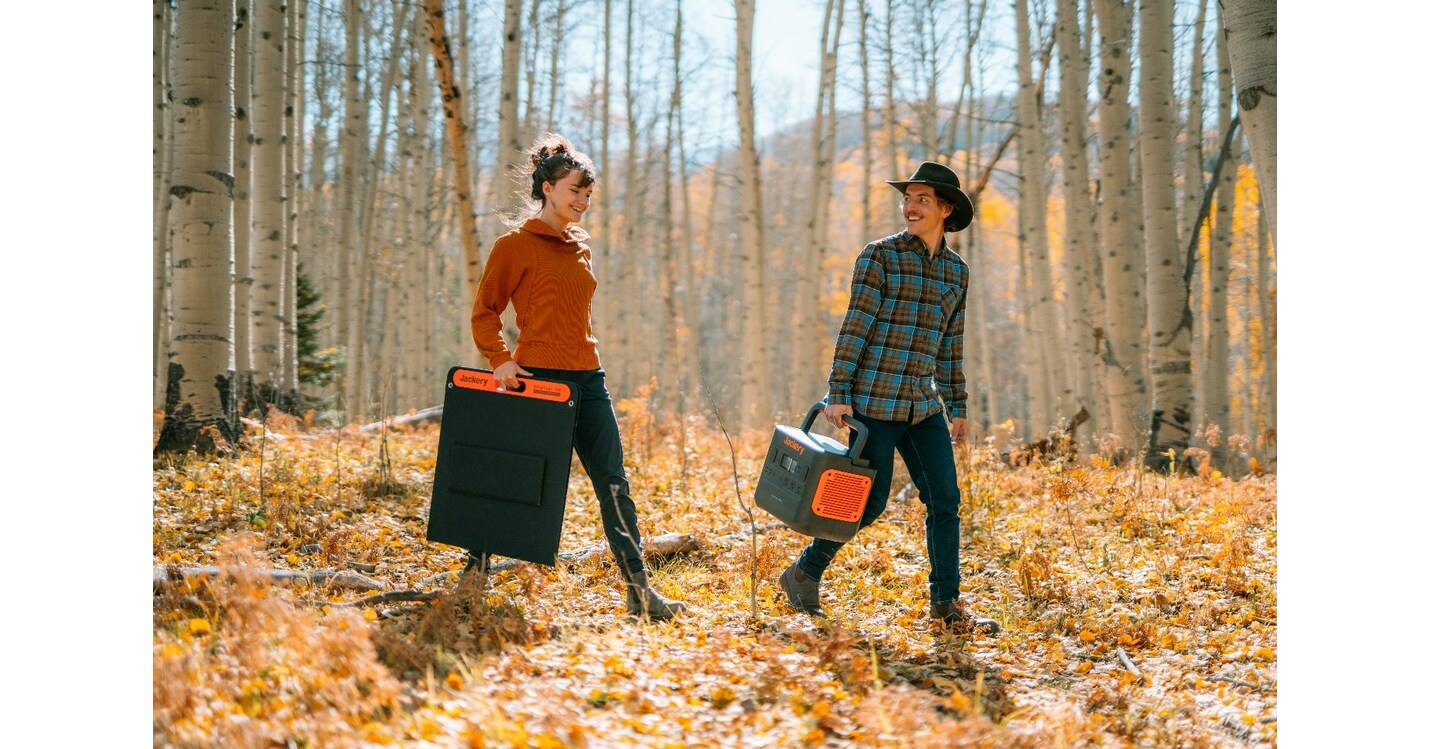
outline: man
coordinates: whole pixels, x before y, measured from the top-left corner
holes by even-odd
[[[824,415],[834,426],[845,427],[844,417],[855,416],[869,431],[863,455],[877,472],[859,527],[871,525],[887,507],[896,449],[903,460],[926,507],[926,539],[929,562],[930,618],[952,629],[966,631],[976,628],[995,635],[999,626],[990,619],[972,619],[959,603],[959,490],[952,446],[966,438],[966,393],[962,349],[969,266],[945,243],[945,232],[964,230],[973,220],[973,207],[953,171],[938,163],[924,162],[908,180],[887,182],[904,193],[901,205],[906,231],[868,243],[855,262],[849,305],[836,342]],[[778,580],[794,609],[824,617],[819,600],[820,578],[844,543],[815,538]]]

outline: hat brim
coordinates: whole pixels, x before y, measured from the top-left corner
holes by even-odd
[[[886,180],[886,182],[903,193],[909,184],[924,184],[933,188],[937,195],[954,206],[953,225],[950,230],[955,232],[963,230],[972,222],[974,214],[974,208],[968,195],[958,188],[944,183],[925,180]]]

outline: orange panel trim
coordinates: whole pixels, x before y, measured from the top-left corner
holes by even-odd
[[[571,396],[570,387],[564,383],[526,378],[518,378],[523,386],[521,390],[509,390],[499,385],[490,371],[459,369],[453,375],[452,381],[455,386],[468,389],[512,395],[556,402],[569,401]]]

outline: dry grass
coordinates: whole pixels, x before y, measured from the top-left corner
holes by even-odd
[[[688,424],[682,437],[645,419],[628,418],[624,426],[643,535],[690,532],[703,549],[653,569],[656,586],[689,602],[693,611],[670,624],[639,623],[626,618],[618,576],[606,556],[557,569],[525,564],[493,575],[485,591],[445,586],[435,601],[361,610],[333,605],[357,596],[333,590],[272,587],[253,568],[330,569],[361,562],[392,589],[416,588],[427,577],[462,568],[462,551],[422,540],[437,434],[434,427],[379,434],[318,431],[300,421],[270,422],[261,457],[256,438],[243,454],[155,465],[154,564],[223,564],[229,572],[209,582],[156,590],[154,611],[154,736],[156,746],[292,746],[411,745],[521,747],[590,746],[1244,746],[1276,743],[1276,485],[1274,477],[1158,476],[1132,469],[1054,463],[1008,468],[990,447],[962,455],[964,596],[973,612],[1000,620],[1004,635],[965,639],[925,626],[926,576],[921,505],[911,492],[894,498],[884,518],[845,548],[825,578],[827,622],[818,623],[781,606],[772,578],[798,554],[802,538],[778,526],[758,536],[756,612],[750,606],[750,547],[734,490],[728,449],[718,430]],[[562,547],[568,551],[601,541],[596,503],[584,474],[573,470]],[[768,435],[751,433],[738,442],[743,498],[750,499]]]

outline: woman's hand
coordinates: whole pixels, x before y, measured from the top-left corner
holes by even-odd
[[[519,386],[519,382],[516,375],[532,376],[532,373],[524,369],[514,360],[510,360],[495,368],[493,372],[493,376],[497,383],[508,389],[513,389]]]

